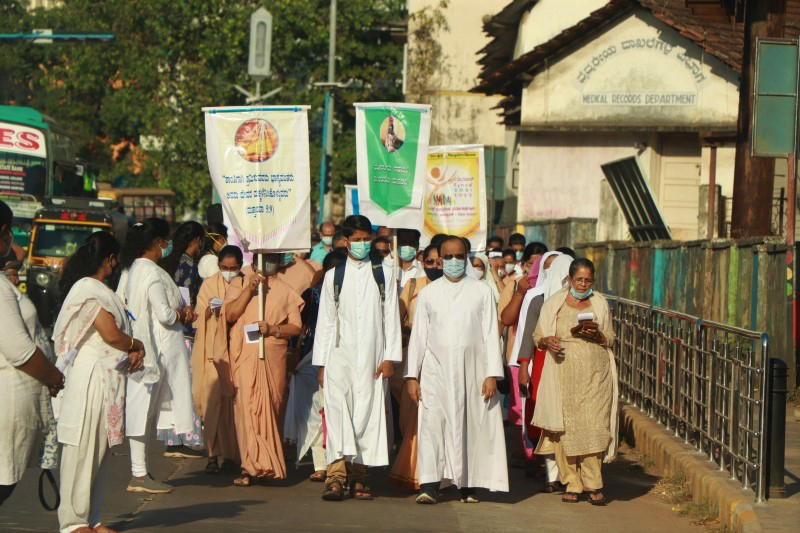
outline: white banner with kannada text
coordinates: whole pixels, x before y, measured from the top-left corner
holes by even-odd
[[[424,220],[421,232],[421,246],[427,246],[434,235],[443,233],[469,238],[472,252],[484,250],[486,242],[487,222],[484,145],[452,145],[450,146],[433,146],[429,148],[426,173],[423,209]]]
[[[205,108],[206,139],[209,168],[213,183],[220,197],[225,215],[246,251],[259,253],[309,250],[310,246],[310,171],[308,137],[307,106],[261,106],[257,107],[225,107]]]

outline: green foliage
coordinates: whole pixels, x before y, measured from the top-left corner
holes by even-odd
[[[72,41],[39,46],[26,41],[0,43],[0,103],[31,106],[51,116],[76,136],[80,157],[100,169],[100,180],[109,181],[124,175],[131,186],[164,186],[176,191],[181,208],[202,208],[210,202],[211,181],[208,175],[202,106],[242,105],[244,97],[233,88],[233,83],[247,88],[255,86],[246,73],[250,13],[263,4],[273,15],[272,76],[261,84],[263,93],[280,86],[284,88],[268,104],[310,104],[309,121],[311,149],[312,199],[317,196],[324,91],[312,85],[327,78],[328,26],[329,0],[274,0],[261,2],[233,0],[103,0],[65,0],[59,8],[27,10],[22,0],[0,0],[0,33],[29,32],[36,27],[65,32],[113,32],[117,39],[111,43]],[[363,82],[359,89],[345,89],[336,93],[332,190],[339,191],[344,183],[355,183],[354,101],[400,101],[403,48],[378,27],[404,20],[403,0],[349,0],[338,3],[336,80]],[[142,151],[141,136],[159,139],[160,150]]]

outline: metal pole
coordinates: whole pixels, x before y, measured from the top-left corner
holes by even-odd
[[[717,156],[717,145],[712,145],[710,151],[709,181],[708,198],[708,231],[707,238],[710,240],[714,238],[714,227],[716,219],[714,215],[715,211],[716,189],[716,178]]]
[[[259,322],[264,322],[264,287],[262,282],[258,286],[258,306]],[[259,338],[259,358],[263,360],[265,358],[264,345],[264,337],[262,334]],[[264,255],[258,252],[257,257],[257,267],[259,271],[263,272]]]
[[[795,237],[795,222],[796,200],[796,153],[794,152],[788,155],[787,166],[787,207],[786,238],[790,250],[794,247]]]
[[[321,154],[320,169],[319,200],[319,204],[318,225],[321,225],[324,221],[325,187],[325,181],[326,179],[328,158],[327,151],[328,115],[330,111],[330,89],[325,92],[325,99],[323,115],[322,148]]]
[[[322,156],[325,174],[321,177],[319,211],[319,223],[322,224],[325,216],[325,196],[329,192],[325,190],[325,177],[327,176],[328,164],[332,165],[333,151],[333,100],[332,85],[326,92],[325,111],[323,119],[324,123],[323,144],[323,151]],[[331,0],[330,6],[329,29],[328,77],[328,83],[331,84],[335,83],[336,32],[337,0]]]
[[[337,0],[331,0],[330,9],[329,32],[329,46],[328,69],[328,83],[334,83],[335,79],[335,64],[336,42],[336,27],[337,5]]]
[[[786,403],[788,388],[788,365],[778,358],[771,358],[769,367],[770,371],[769,425],[769,477],[768,498],[783,498],[787,497],[784,480],[785,459],[786,415]]]

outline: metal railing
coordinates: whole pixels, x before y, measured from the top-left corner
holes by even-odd
[[[767,368],[769,357],[769,338],[767,334],[737,328],[619,298],[609,297],[617,340],[614,349],[618,368],[620,397],[636,406],[704,454],[732,479],[755,492],[756,502],[764,501],[766,486]]]

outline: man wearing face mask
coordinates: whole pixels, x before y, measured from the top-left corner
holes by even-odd
[[[336,227],[332,221],[325,221],[320,226],[321,242],[313,247],[311,251],[310,260],[322,265],[325,257],[332,250],[333,244],[333,238],[336,231]]]
[[[295,255],[292,251],[280,254],[277,275],[280,280],[290,286],[299,296],[312,285],[316,270],[304,259]]]
[[[349,480],[351,497],[361,500],[372,499],[372,490],[365,484],[366,466],[388,466],[387,409],[387,380],[393,373],[393,362],[402,361],[400,325],[396,286],[393,269],[369,258],[372,225],[368,218],[356,214],[344,220],[343,233],[348,242],[348,260],[326,273],[322,288],[314,342],[312,364],[320,367],[319,378],[323,391],[327,432],[326,447],[328,466],[323,500],[342,501],[344,484]]]
[[[400,271],[399,276],[399,289],[402,290],[411,279],[420,278],[424,278],[425,276],[422,266],[416,259],[417,249],[419,248],[420,232],[412,229],[397,229],[398,245],[398,250]]]
[[[228,288],[231,282],[242,276],[241,271],[243,260],[242,251],[237,247],[228,245],[221,248],[217,257],[219,271],[206,279],[203,283],[198,294],[195,312],[197,317],[193,325],[196,329],[191,363],[192,373],[192,391],[196,412],[203,420],[203,437],[208,456],[208,462],[205,471],[210,474],[217,474],[221,470],[218,458],[222,459],[223,467],[237,464],[240,460],[234,425],[233,402],[233,382],[229,367],[220,361],[221,350],[216,350],[220,311]]]
[[[500,400],[496,395],[496,380],[504,378],[503,363],[499,348],[496,312],[493,295],[486,284],[466,276],[467,250],[463,240],[457,237],[448,237],[441,242],[439,251],[444,277],[430,284],[419,296],[411,336],[405,373],[410,396],[419,406],[418,464],[420,491],[416,503],[433,504],[437,502],[438,490],[452,484],[459,488],[462,503],[478,503],[473,493],[476,486],[496,491],[508,491],[505,443]]]

